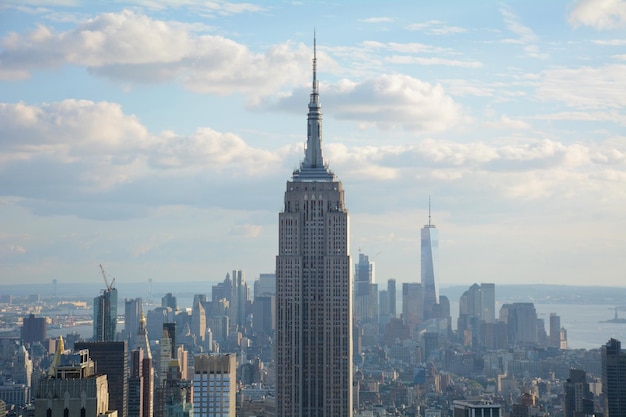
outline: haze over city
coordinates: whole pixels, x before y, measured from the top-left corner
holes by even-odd
[[[377,280],[420,281],[420,229],[428,220],[429,195],[432,202],[432,221],[440,231],[440,286],[473,282],[623,285],[626,187],[625,87],[626,2],[617,0],[432,2],[275,2],[127,1],[40,1],[4,1],[0,7],[0,204],[0,274],[3,282],[100,282],[99,263],[120,281],[220,281],[227,272],[240,268],[251,278],[275,269],[278,212],[282,209],[286,181],[304,156],[314,30],[317,37],[318,75],[324,121],[324,157],[343,183],[350,222],[352,263],[362,250],[375,262]]]

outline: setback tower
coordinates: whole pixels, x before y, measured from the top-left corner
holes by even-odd
[[[314,42],[313,79],[308,112],[307,141],[304,159],[286,186],[283,211],[279,213],[279,252],[276,258],[276,313],[277,415],[281,417],[307,416],[343,417],[352,415],[352,349],[351,260],[349,254],[349,215],[344,203],[344,192],[342,184],[324,162],[322,152],[322,116],[316,72],[316,49]]]

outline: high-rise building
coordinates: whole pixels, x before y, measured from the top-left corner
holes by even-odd
[[[154,403],[153,389],[154,385],[154,371],[152,361],[152,355],[146,325],[146,319],[142,312],[141,314],[134,342],[135,349],[131,353],[131,362],[129,383],[128,404],[128,411],[129,417],[133,417],[137,415],[141,417],[152,417],[153,413]]]
[[[109,285],[99,296],[94,298],[93,341],[96,342],[111,342],[115,341],[116,334],[117,314],[118,294],[117,289]]]
[[[610,417],[622,416],[626,415],[626,353],[621,350],[621,341],[611,338],[607,343],[601,347],[602,375],[602,392],[604,396],[604,417]]]
[[[143,356],[147,358],[152,358],[151,350],[148,335],[148,331],[146,325],[146,319],[142,312],[137,330],[136,328],[136,333],[134,343],[135,348],[142,348],[144,353]]]
[[[569,377],[564,384],[564,409],[565,417],[582,417],[589,416],[594,414],[594,396],[586,379],[586,373],[584,370],[576,369],[570,369],[569,373]]]
[[[431,223],[430,200],[429,201],[429,209],[428,224],[421,229],[421,281],[423,289],[423,318],[428,319],[433,318],[433,309],[438,301],[438,289],[437,285],[438,273],[438,244],[439,246],[438,231],[436,226]]]
[[[166,295],[162,297],[161,304],[162,307],[168,307],[172,309],[172,311],[176,311],[178,309],[177,300],[175,296],[171,293],[167,293]]]
[[[276,277],[275,273],[259,273],[259,279],[255,280],[254,285],[254,298],[265,295],[275,295],[276,291]]]
[[[396,285],[396,280],[392,278],[387,281],[387,289],[389,300],[389,313],[390,317],[397,317],[397,301],[396,296],[397,298]]]
[[[122,336],[122,340],[127,340],[129,344],[129,349],[131,350],[135,348],[135,337],[137,333],[137,329],[139,328],[139,322],[143,314],[142,299],[140,298],[133,298],[131,299],[125,299],[124,306],[125,304],[124,326],[124,330]]]
[[[77,351],[88,349],[90,358],[94,360],[96,373],[102,374],[106,374],[109,385],[109,409],[118,411],[118,417],[128,417],[128,379],[129,375],[127,341],[120,342],[76,342],[73,347]]]
[[[59,338],[59,346],[56,350],[55,357],[48,373],[48,378],[40,378],[35,395],[35,403],[34,417],[99,417],[115,415],[109,408],[107,376],[95,373],[94,362],[90,359],[88,350],[80,350],[75,353],[64,352],[63,341]]]
[[[560,347],[560,331],[561,327],[560,322],[560,316],[555,313],[550,313],[549,320],[549,345],[553,347]]]
[[[145,357],[143,348],[137,348],[131,352],[130,363],[130,375],[128,385],[128,417],[153,417],[154,402],[153,397],[154,371],[152,367],[152,361],[151,357]]]
[[[481,301],[481,320],[487,323],[495,323],[495,283],[481,283],[480,287]]]
[[[352,319],[351,262],[349,252],[349,216],[345,204],[342,184],[324,161],[322,153],[322,117],[316,69],[316,56],[314,52],[312,90],[309,103],[307,142],[304,159],[286,186],[283,211],[279,215],[279,252],[276,258],[276,309],[277,313],[276,332],[276,412],[279,417],[316,416],[339,417],[352,416]]]
[[[533,303],[514,303],[510,304],[505,304],[501,307],[500,314],[500,319],[507,323],[509,335],[509,342],[513,344],[536,344],[538,341],[538,322],[536,310]]]
[[[359,253],[359,261],[355,267],[354,292],[354,315],[358,322],[363,323],[369,323],[377,321],[379,312],[378,295],[378,285],[373,283],[375,275],[374,263],[369,261],[369,257],[363,253]]]
[[[193,417],[235,417],[236,413],[236,354],[221,354],[215,355],[201,354],[194,357],[193,402]]]
[[[38,342],[43,343],[46,338],[46,329],[47,331],[46,318],[44,317],[37,317],[33,314],[28,315],[30,316],[24,317],[21,332],[21,337],[22,343],[30,344],[34,342]]]
[[[244,327],[246,323],[246,306],[249,299],[249,285],[246,283],[244,274],[242,270],[233,270],[232,275],[232,293],[230,299],[230,324],[233,329],[238,328],[240,329]]]
[[[408,325],[412,332],[414,331],[418,325],[423,319],[423,314],[424,310],[423,306],[424,300],[424,295],[423,288],[421,283],[403,283],[402,288],[402,318],[405,324]]]

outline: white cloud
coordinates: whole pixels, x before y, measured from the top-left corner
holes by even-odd
[[[252,53],[247,47],[224,37],[196,34],[197,25],[157,20],[125,9],[119,13],[106,13],[85,21],[72,30],[57,33],[41,25],[31,32],[20,34],[12,33],[3,39],[0,55],[0,75],[10,79],[21,78],[34,69],[57,67],[69,64],[87,67],[92,74],[126,82],[142,83],[180,80],[186,87],[195,91],[225,95],[240,92],[254,97],[274,92],[284,86],[291,86],[303,83],[309,71],[311,53],[309,48],[303,45],[295,46],[288,43],[273,46],[264,54]],[[274,76],[280,71],[281,77]]]
[[[370,18],[363,19],[360,21],[367,23],[391,23],[395,21],[396,20],[390,17],[372,17]]]
[[[517,16],[509,10],[505,8],[501,8],[500,11],[504,19],[507,28],[517,36],[516,38],[502,40],[503,43],[510,43],[522,45],[526,55],[533,58],[547,58],[546,54],[540,52],[537,44],[539,39],[532,29],[522,24]]]
[[[523,130],[532,128],[530,124],[521,120],[512,119],[506,115],[502,115],[499,120],[495,121],[488,121],[483,124],[485,127],[497,129],[508,129]]]
[[[374,124],[383,129],[387,129],[399,126],[409,130],[426,131],[440,131],[447,130],[465,121],[461,106],[446,94],[442,86],[438,84],[433,85],[405,75],[397,74],[381,75],[381,76],[358,83],[344,81],[333,87],[325,89],[324,98],[334,117],[341,119],[352,120]]]
[[[542,78],[537,90],[537,94],[540,99],[548,101],[554,100],[563,102],[569,106],[584,109],[618,109],[626,106],[626,97],[622,93],[626,88],[626,65],[616,64],[600,67],[562,68],[558,69],[546,70],[542,73]]]
[[[412,24],[407,26],[407,30],[418,31],[422,31],[434,35],[444,35],[462,33],[468,31],[464,28],[455,26],[448,26],[444,22],[437,20],[430,20],[430,21]]]
[[[586,26],[592,27],[598,30],[604,30],[620,28],[626,26],[626,1],[620,0],[578,0],[573,6],[569,14],[568,20],[573,27]]]
[[[385,59],[388,62],[398,64],[408,64],[431,65],[470,68],[478,68],[482,67],[482,63],[477,61],[469,61],[450,59],[435,57],[426,58],[424,57],[400,56],[392,56]]]

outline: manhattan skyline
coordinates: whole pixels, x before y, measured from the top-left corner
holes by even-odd
[[[341,176],[351,217],[350,242],[352,259],[358,259],[359,248],[376,263],[377,281],[420,282],[420,230],[428,213],[428,195],[432,197],[433,218],[441,231],[438,286],[473,282],[574,284],[623,285],[626,185],[626,145],[623,90],[626,85],[625,45],[626,3],[618,0],[531,2],[424,3],[417,6],[407,2],[317,3],[150,1],[144,0],[97,4],[85,1],[4,1],[0,7],[0,219],[0,276],[4,283],[100,282],[100,263],[119,281],[217,281],[234,268],[244,270],[249,278],[273,270],[278,244],[278,216],[285,175],[298,167],[307,138],[302,129],[310,85],[311,37],[317,32],[320,88],[326,115],[325,158]]]

